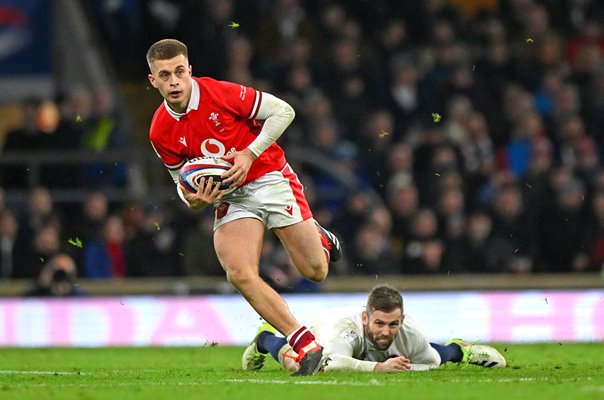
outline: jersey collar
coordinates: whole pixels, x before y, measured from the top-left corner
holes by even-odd
[[[166,100],[164,100],[164,106],[170,115],[175,119],[179,121],[181,117],[188,113],[191,110],[197,110],[199,105],[200,97],[200,91],[198,82],[194,79],[192,79],[192,87],[191,96],[185,113],[180,113],[176,112],[170,108]]]

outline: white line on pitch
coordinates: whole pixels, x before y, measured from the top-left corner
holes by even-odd
[[[0,374],[21,374],[44,375],[88,375],[87,373],[77,372],[69,371],[71,372],[63,371],[51,371],[29,370],[0,370]]]
[[[373,379],[367,382],[349,381],[330,380],[324,381],[283,380],[261,379],[226,379],[221,382],[238,383],[246,383],[267,384],[308,385],[338,385],[361,386],[383,386],[383,383]]]

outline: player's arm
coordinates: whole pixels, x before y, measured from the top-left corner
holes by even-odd
[[[408,314],[403,328],[404,329],[408,338],[410,352],[409,357],[412,361],[411,370],[421,371],[439,368],[441,362],[441,358],[438,352],[430,345],[429,341],[417,324]]]
[[[416,364],[412,363],[410,367],[410,370],[415,371],[424,371],[429,370],[436,369],[440,366],[432,364]]]
[[[273,95],[268,93],[258,92],[259,102],[258,111],[254,119],[260,120],[264,120],[262,129],[254,140],[246,149],[226,155],[224,159],[233,163],[233,167],[222,176],[224,183],[231,183],[237,186],[242,184],[245,179],[253,161],[283,134],[285,130],[291,123],[295,116],[295,111],[289,104]]]
[[[412,357],[413,361],[411,365],[411,370],[422,371],[427,370],[439,368],[441,360],[440,356],[436,350],[429,345],[429,343],[426,343],[427,345],[422,351]]]
[[[261,101],[258,112],[255,119],[260,120],[264,120],[263,126],[257,137],[247,148],[257,157],[281,136],[285,130],[291,123],[295,117],[295,110],[286,102],[269,93],[260,93],[261,97]]]
[[[375,370],[377,363],[378,362],[359,360],[352,357],[339,354],[329,354],[324,367],[324,371],[350,371],[371,372]]]
[[[349,332],[344,332],[338,336],[328,341],[323,344],[326,350],[327,360],[323,370],[328,371],[341,371],[380,372],[405,371],[411,368],[410,360],[403,356],[395,357],[389,359],[383,362],[370,361],[357,358],[353,355],[365,353],[361,351],[363,344],[358,335],[353,335]]]
[[[349,371],[372,372],[388,372],[407,371],[412,369],[410,361],[407,357],[401,356],[390,358],[383,362],[379,362],[355,359],[353,357],[340,354],[329,354],[328,356],[327,363],[324,368],[325,371]]]
[[[356,336],[352,336],[349,334],[342,333],[340,336],[333,338],[322,343],[326,351],[326,363],[324,367],[324,371],[357,371],[370,372],[374,370],[377,363],[372,361],[365,361],[353,357],[355,346],[362,346]]]

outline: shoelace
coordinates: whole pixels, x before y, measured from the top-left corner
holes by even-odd
[[[290,358],[299,363],[304,357],[307,354],[314,351],[320,347],[321,346],[317,345],[308,351],[301,350],[298,354],[297,356],[293,356],[286,353],[285,352],[280,355],[285,358]]]

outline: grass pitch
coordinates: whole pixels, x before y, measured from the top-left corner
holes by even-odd
[[[435,371],[380,374],[376,373],[320,373],[312,377],[293,378],[269,358],[263,370],[251,372],[240,370],[240,357],[243,349],[239,347],[170,348],[0,348],[0,399],[30,400],[49,399],[67,400],[74,399],[151,399],[155,400],[174,399],[248,399],[252,400],[291,399],[414,399],[532,399],[604,399],[604,343],[500,344],[495,346],[506,356],[508,367],[504,369],[487,369],[471,365],[446,365]]]

